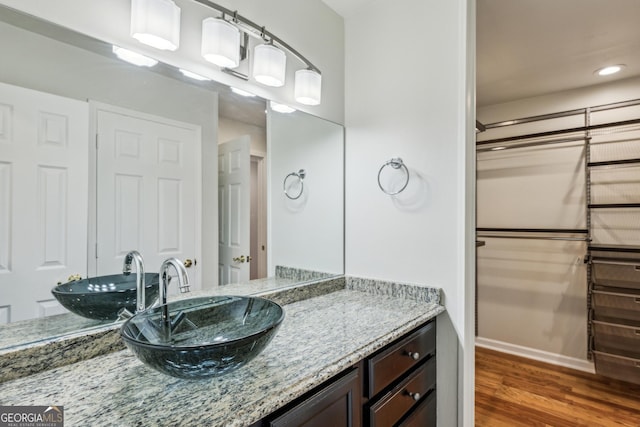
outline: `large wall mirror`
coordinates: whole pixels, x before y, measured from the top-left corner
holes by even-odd
[[[344,273],[344,132],[341,126],[299,111],[287,114],[273,111],[266,100],[237,94],[228,87],[212,81],[198,81],[163,63],[150,68],[134,66],[117,58],[108,44],[0,6],[0,50],[4,59],[0,72],[0,325],[36,321],[45,334],[58,335],[94,326],[97,322],[67,313],[52,296],[51,288],[75,274],[88,277],[121,273],[124,254],[135,249],[143,255],[147,272],[157,272],[162,261],[169,257],[192,260],[189,272],[194,290],[281,276],[285,284]],[[20,343],[20,338],[3,334],[0,326],[0,349]],[[64,327],[50,320],[56,316],[76,317]]]

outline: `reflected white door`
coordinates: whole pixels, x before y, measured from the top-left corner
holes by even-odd
[[[219,187],[218,191],[219,203],[219,285],[249,281],[250,237],[250,137],[246,135],[236,139],[220,144],[218,148],[218,173]]]
[[[88,147],[88,103],[0,83],[0,323],[21,320],[65,312],[49,292],[58,281],[65,282],[71,274],[80,274],[84,277],[87,271]]]
[[[189,259],[198,261],[200,241],[195,232],[199,230],[200,212],[200,193],[198,183],[200,179],[200,128],[197,126],[99,104],[96,113],[97,153],[97,244],[96,275],[113,274],[122,271],[123,257],[131,250],[138,250],[144,258],[146,272],[158,272],[163,261],[171,256],[183,261]],[[199,275],[200,263],[195,263],[188,270],[192,290],[200,288]],[[178,290],[170,286],[169,292],[174,295]]]

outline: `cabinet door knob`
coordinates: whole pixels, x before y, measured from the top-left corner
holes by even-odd
[[[418,360],[420,357],[420,356],[419,352],[413,352],[409,351],[405,354],[414,360]]]
[[[408,391],[407,390],[407,394],[415,401],[419,401],[421,397],[420,393],[412,393]]]

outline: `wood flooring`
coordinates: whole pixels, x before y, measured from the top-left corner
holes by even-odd
[[[561,427],[640,426],[640,386],[587,373],[477,347],[476,354],[475,426],[492,427],[543,426]]]

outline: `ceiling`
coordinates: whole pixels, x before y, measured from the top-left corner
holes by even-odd
[[[495,104],[565,90],[599,84],[640,75],[640,0],[477,0],[476,93],[478,106]],[[343,17],[348,17],[373,0],[322,0]],[[624,63],[627,67],[616,75],[601,77],[594,74],[595,70],[607,65]]]

